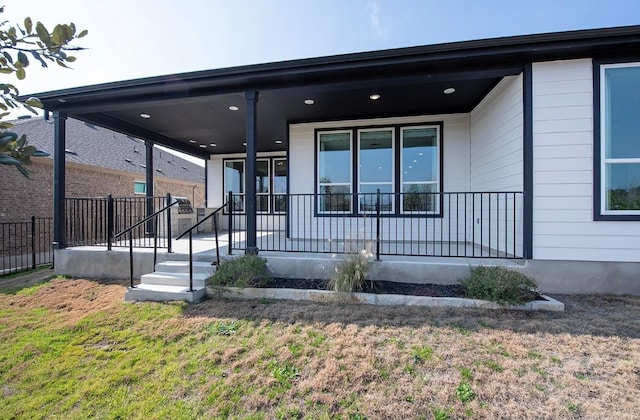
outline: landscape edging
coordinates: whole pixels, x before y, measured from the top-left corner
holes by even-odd
[[[476,299],[449,297],[441,297],[383,294],[357,293],[358,292],[340,294],[333,291],[302,289],[268,288],[248,288],[224,287],[220,296],[227,298],[242,299],[269,299],[303,301],[324,302],[344,302],[377,305],[419,306],[430,307],[467,308],[492,309],[505,309],[525,311],[564,311],[564,304],[546,295],[540,295],[546,300],[538,300],[519,305],[501,305],[494,302]],[[207,286],[207,295],[212,296],[220,295],[217,290]]]

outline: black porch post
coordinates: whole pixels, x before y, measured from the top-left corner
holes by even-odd
[[[246,243],[245,254],[250,255],[256,255],[258,251],[256,237],[257,219],[256,176],[257,110],[258,92],[253,91],[245,93],[247,106],[246,113],[246,179],[245,183],[246,225]]]
[[[146,208],[146,216],[149,217],[154,213],[154,204],[153,200],[154,192],[154,179],[153,148],[153,142],[145,139],[145,164],[146,168],[145,179],[146,195],[147,199]],[[155,232],[153,220],[148,220],[146,230],[147,236],[151,236]]]
[[[533,95],[532,64],[530,63],[525,66],[523,73],[523,174],[524,172],[523,181],[524,190],[523,205],[523,258],[528,259],[533,259],[533,103],[532,99]]]
[[[53,244],[54,249],[64,249],[66,246],[66,240],[65,233],[66,229],[65,222],[65,187],[66,183],[65,179],[66,155],[65,157],[66,139],[66,122],[67,114],[56,111],[53,112],[54,124],[54,168],[53,199],[54,221]]]

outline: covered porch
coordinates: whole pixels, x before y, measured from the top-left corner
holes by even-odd
[[[540,49],[535,38],[493,40],[490,46],[483,40],[443,46],[428,46],[215,70],[90,86],[38,95],[54,119],[56,148],[54,199],[54,244],[59,250],[68,247],[64,186],[65,119],[72,117],[205,159],[206,165],[206,206],[213,209],[229,205],[229,191],[233,206],[221,219],[221,229],[230,231],[231,249],[247,253],[268,252],[340,253],[363,247],[376,256],[444,257],[526,259],[531,257],[531,200],[527,193],[532,182],[528,168],[531,164],[531,61],[511,53],[514,45]],[[388,152],[393,160],[387,179],[368,179],[358,168],[378,152]],[[323,173],[333,169],[321,162],[333,160],[331,152],[349,150],[349,180],[327,180]],[[411,141],[418,145],[412,151],[433,157],[426,175],[411,180],[405,171]],[[390,134],[389,146],[379,146],[375,139],[366,140],[362,134],[385,128]],[[232,188],[226,180],[231,167],[240,181]],[[153,166],[147,164],[147,185],[153,185]],[[422,138],[416,143],[408,137],[411,131]],[[330,144],[336,133],[349,134]],[[549,55],[558,46],[548,43]],[[269,171],[264,174],[264,161],[268,161]],[[277,164],[285,166],[278,174],[275,169]]]

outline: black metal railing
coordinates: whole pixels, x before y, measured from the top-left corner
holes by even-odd
[[[28,269],[35,269],[38,265],[53,264],[53,259],[52,239],[53,225],[52,218],[38,218],[33,215],[29,221],[21,222],[4,222],[0,223],[0,275],[17,272]]]
[[[104,197],[65,198],[66,236],[66,246],[91,246],[124,247],[128,246],[128,242],[115,240],[114,233],[119,232],[135,224],[169,203],[170,196],[138,197],[114,197],[110,196]],[[160,235],[151,235],[150,232],[153,228],[151,224],[144,225],[140,224],[132,234],[135,248],[151,248],[157,245],[162,248],[169,247],[170,235],[163,235],[164,231],[159,231]],[[159,226],[165,226],[164,222]]]
[[[231,206],[227,205],[233,201],[229,201],[199,221],[181,234],[176,238],[176,242],[188,234],[189,240],[189,291],[193,291],[193,231],[209,219],[213,217],[213,222],[215,242],[216,259],[212,265],[220,266],[219,241],[218,216],[224,209]]]
[[[178,204],[178,201],[172,201],[171,196],[167,193],[166,200],[167,205],[125,229],[113,235],[114,240],[118,241],[128,233],[129,260],[130,286],[135,288],[133,277],[134,273],[133,254],[134,243],[136,239],[134,234],[144,227],[145,234],[152,239],[154,252],[153,262],[154,268],[157,261],[157,249],[160,247],[158,243],[159,237],[159,229],[162,225],[160,216],[166,215],[167,243],[167,247],[169,254],[171,251],[171,218],[169,210],[172,206]]]
[[[523,192],[453,192],[431,193],[426,192],[354,194],[289,194],[286,198],[286,211],[282,213],[257,213],[257,245],[260,250],[269,251],[331,253],[347,253],[365,250],[377,256],[391,255],[482,258],[523,258],[522,222]],[[229,249],[242,250],[245,246],[246,215],[237,213],[230,207],[228,211]],[[229,194],[229,202],[233,202],[233,195]]]

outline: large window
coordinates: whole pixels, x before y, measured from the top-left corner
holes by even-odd
[[[318,140],[318,203],[320,212],[339,212],[343,213],[352,211],[351,203],[352,181],[352,158],[351,147],[352,131],[337,131],[319,133]]]
[[[256,209],[258,213],[281,213],[286,211],[287,166],[285,157],[279,157],[277,158],[258,158],[256,162]],[[234,212],[245,213],[245,188],[246,176],[245,159],[229,159],[224,161],[224,187],[225,201],[229,191],[233,191],[234,199],[233,207]]]
[[[438,215],[440,211],[441,171],[441,124],[415,125],[368,128],[361,127],[348,130],[317,131],[317,171],[318,214],[366,214],[376,211],[377,191],[380,191],[380,211],[387,214],[406,215],[423,214]],[[357,196],[355,209],[352,204],[353,198]]]
[[[633,215],[640,215],[640,63],[602,65],[600,69],[600,184],[601,214],[618,216]]]
[[[381,191],[381,212],[392,212],[394,202],[393,198],[394,162],[394,133],[393,129],[371,129],[358,131],[359,169],[359,212],[371,212],[376,211],[375,205],[377,201],[377,190]]]
[[[402,150],[401,158],[402,166],[401,181],[402,201],[402,210],[406,213],[438,213],[439,194],[439,127],[425,127],[402,128],[401,132]]]

